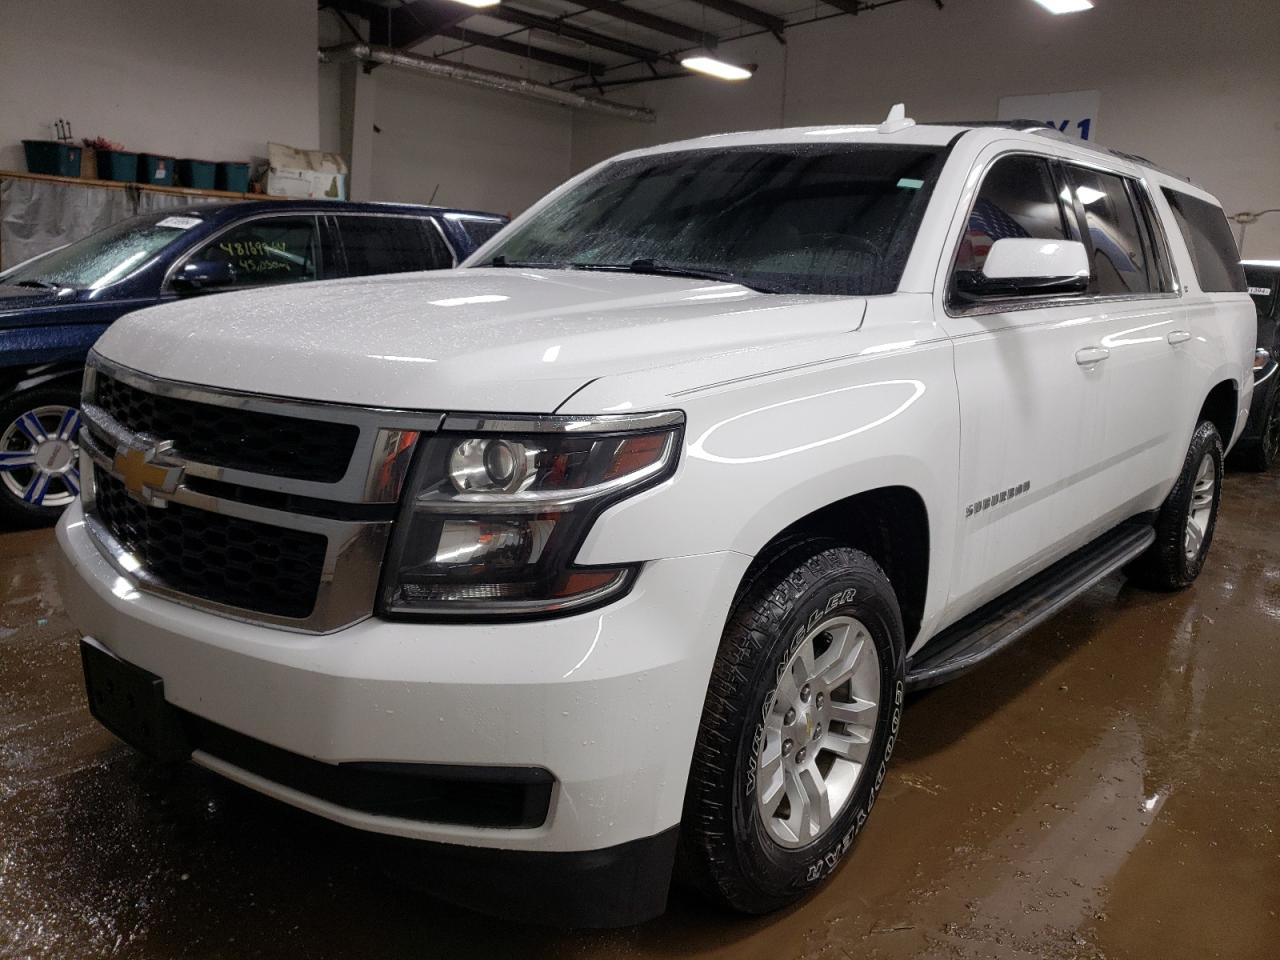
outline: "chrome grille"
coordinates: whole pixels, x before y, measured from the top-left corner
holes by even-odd
[[[137,589],[225,616],[307,632],[331,632],[371,615],[383,558],[408,465],[420,434],[438,429],[442,414],[343,407],[198,387],[147,376],[92,354],[86,371],[81,442],[86,526],[104,555]]]
[[[359,428],[353,424],[325,422],[157,395],[106,375],[98,375],[92,399],[97,407],[130,430],[171,441],[177,455],[209,464],[271,475],[331,483],[343,479],[359,436]]]
[[[104,471],[95,475],[95,508],[98,517],[117,542],[137,558],[155,582],[195,598],[286,618],[306,618],[313,612],[323,570],[327,542],[325,536],[222,515],[173,503],[164,508],[149,506],[131,497],[121,482]]]

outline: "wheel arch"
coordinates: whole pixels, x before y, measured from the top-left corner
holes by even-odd
[[[1192,427],[1206,420],[1212,422],[1220,434],[1224,447],[1230,448],[1234,436],[1240,413],[1239,396],[1239,384],[1233,379],[1224,379],[1216,383],[1208,392]]]
[[[830,536],[865,552],[881,567],[893,588],[901,610],[907,650],[921,629],[929,584],[930,551],[932,546],[928,511],[924,498],[910,486],[891,485],[865,490],[819,507],[791,522],[772,536],[762,545],[742,582],[747,583],[756,569],[798,536]]]
[[[20,367],[12,367],[0,371],[0,403],[6,402],[17,395],[30,390],[51,386],[65,386],[79,391],[84,369],[84,362],[59,362]]]

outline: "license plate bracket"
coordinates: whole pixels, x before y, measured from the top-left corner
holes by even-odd
[[[94,717],[118,737],[141,752],[157,760],[168,762],[179,762],[189,759],[192,748],[185,731],[180,713],[165,700],[163,679],[118,657],[93,638],[87,637],[81,640],[80,647],[85,684],[90,710]]]

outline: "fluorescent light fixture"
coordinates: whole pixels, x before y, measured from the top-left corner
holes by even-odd
[[[1091,0],[1034,0],[1040,5],[1051,13],[1057,15],[1083,11],[1093,8],[1094,4]]]
[[[742,80],[750,78],[755,70],[725,62],[708,55],[694,55],[682,59],[681,64],[687,69],[725,80]]]
[[[495,6],[499,4],[501,0],[455,0],[453,1],[474,8],[482,8]]]

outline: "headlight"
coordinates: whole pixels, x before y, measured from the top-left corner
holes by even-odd
[[[380,613],[390,617],[531,616],[574,611],[614,598],[630,588],[637,566],[575,567],[572,562],[596,516],[608,506],[670,476],[675,469],[683,416],[677,412],[585,419],[555,417],[493,420],[449,416],[440,432],[426,438],[417,452],[400,520],[389,552]]]

